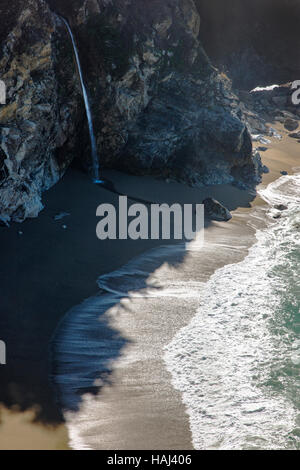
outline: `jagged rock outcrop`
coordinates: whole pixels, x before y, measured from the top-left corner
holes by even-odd
[[[224,221],[226,222],[232,219],[232,216],[229,210],[218,201],[212,198],[208,198],[203,201],[203,203],[205,212],[205,216],[209,218],[211,220],[220,221]]]
[[[138,0],[89,1],[81,2],[75,7],[72,1],[67,1],[62,5],[57,0],[49,0],[53,8],[68,18],[76,35],[91,99],[99,152],[102,166],[120,169],[138,174],[152,174],[175,179],[195,185],[219,183],[236,183],[242,186],[254,185],[257,181],[257,174],[253,164],[251,139],[245,125],[240,119],[242,115],[237,97],[231,92],[229,81],[212,66],[198,39],[200,27],[200,18],[192,0],[173,0],[168,3],[156,0],[150,3]]]
[[[275,123],[282,123],[286,129],[298,129],[299,125],[300,111],[300,106],[295,103],[293,97],[295,91],[292,83],[287,83],[280,86],[258,87],[251,91],[238,91],[238,95],[242,101],[241,106],[243,113],[243,118],[247,124],[247,126],[252,135],[253,140],[260,141],[265,144],[269,143],[269,137],[274,137],[281,140],[282,136],[274,128]]]
[[[53,12],[57,12],[67,18],[74,32],[90,97],[101,167],[120,169],[137,174],[150,174],[178,180],[194,185],[232,183],[246,188],[260,182],[260,166],[253,157],[251,139],[243,118],[239,99],[232,93],[229,81],[212,66],[199,40],[200,18],[193,0],[172,0],[168,2],[139,0],[85,0],[71,1],[45,0],[12,1],[5,0],[7,21],[0,26],[0,62],[1,78],[7,83],[8,97],[6,106],[0,106],[0,213],[3,221],[15,220],[20,221],[37,214],[41,208],[41,193],[57,181],[74,157],[86,168],[90,167],[89,142],[78,78],[73,58],[72,46],[64,25]]]
[[[7,5],[1,7],[1,18],[5,20],[0,26],[1,37],[0,56],[0,78],[4,81],[7,90],[6,105],[0,105],[0,215],[2,223],[7,223],[11,220],[22,221],[26,218],[37,216],[42,207],[41,193],[56,183],[67,167],[72,159],[75,139],[76,115],[75,111],[81,99],[77,81],[73,73],[68,76],[63,76],[62,67],[64,58],[56,46],[55,29],[55,22],[47,4],[41,0],[30,0],[25,3],[16,1],[3,2]],[[60,159],[60,150],[64,157]]]

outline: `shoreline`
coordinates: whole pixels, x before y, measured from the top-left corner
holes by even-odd
[[[0,448],[30,448],[30,443],[24,441],[24,428],[19,436],[11,437],[6,433],[16,416],[23,420],[23,411],[37,410],[31,420],[26,414],[27,432],[33,436],[37,425],[51,431],[49,436],[35,440],[35,448],[67,448],[64,423],[56,405],[48,379],[48,344],[59,323],[69,309],[98,292],[96,280],[102,273],[112,272],[124,265],[129,260],[162,243],[128,242],[124,243],[109,241],[103,250],[94,233],[96,225],[95,208],[103,201],[116,203],[117,196],[92,185],[87,177],[71,169],[64,179],[45,195],[46,208],[38,218],[13,227],[0,233],[1,246],[5,247],[2,257],[1,281],[7,293],[4,308],[8,317],[1,326],[1,333],[8,346],[8,364],[1,372],[1,392],[0,401],[6,409],[17,409],[13,414],[1,412],[2,422],[0,426]],[[205,230],[211,249],[203,263],[203,283],[220,267],[243,259],[254,240],[255,230],[247,225],[249,213],[253,207],[266,204],[257,196],[251,207],[247,207],[249,195],[235,188],[222,186],[200,190],[186,188],[181,196],[202,201],[204,195],[213,195],[232,209],[238,207],[240,200],[242,207],[233,211],[233,220],[227,224],[214,222]],[[270,167],[270,173],[264,176],[264,185],[278,178],[281,170],[291,171],[297,164],[298,142],[285,136],[282,141],[272,140],[269,150],[261,153],[264,164]],[[169,380],[169,386],[164,389],[164,396],[176,414],[176,431],[173,436],[181,439],[180,449],[191,448],[188,418],[178,392],[174,392],[162,360],[154,364],[162,371],[161,380],[165,387]],[[163,197],[167,197],[174,183],[166,184],[151,178],[140,178],[108,172],[118,179],[117,189],[124,192],[127,186],[129,194],[141,192],[145,199],[163,186]],[[124,391],[124,378],[128,377],[126,369],[119,368],[114,380],[113,387],[102,391],[101,400],[111,407],[128,397]],[[159,394],[150,406],[155,415],[147,437],[149,446],[156,442],[155,432],[165,421],[166,411]],[[171,421],[163,431],[166,438],[158,436],[163,448],[167,449],[170,430],[175,423]],[[131,429],[131,440],[134,435],[133,423],[127,414],[122,422],[126,434]],[[192,311],[190,317],[182,315],[174,326],[175,330],[188,323],[192,316]],[[60,212],[70,212],[71,216],[55,223],[52,218]],[[142,392],[139,397],[139,410],[145,409],[145,396]],[[113,422],[109,433],[106,425],[105,436],[115,436]],[[211,254],[219,244],[217,259],[211,262]],[[125,448],[130,448],[129,442],[116,435]],[[123,325],[122,334],[128,335],[127,325]],[[146,448],[140,440],[137,447]],[[139,330],[128,332],[137,335]],[[45,322],[40,324],[42,314]],[[109,448],[104,440],[104,448]],[[84,200],[78,194],[85,195]],[[16,334],[16,325],[20,326]],[[59,434],[63,430],[64,438]],[[66,223],[67,229],[61,228]]]

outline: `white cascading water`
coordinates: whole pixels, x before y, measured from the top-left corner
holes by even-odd
[[[82,89],[85,106],[88,123],[91,145],[91,154],[93,163],[94,177],[96,183],[99,179],[99,165],[97,151],[96,141],[95,137],[93,124],[91,111],[88,97],[87,92],[84,81],[78,52],[75,40],[70,26],[64,17],[60,17],[66,26],[71,39],[76,60],[79,75]]]

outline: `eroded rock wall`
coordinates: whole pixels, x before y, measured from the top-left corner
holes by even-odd
[[[196,185],[228,182],[250,185],[257,181],[252,158],[250,137],[241,117],[238,98],[231,92],[230,84],[212,65],[198,39],[202,24],[193,0],[173,0],[169,2],[132,0],[95,1],[63,2],[50,0],[52,8],[68,18],[76,35],[91,98],[101,166],[120,169],[137,174],[152,174],[175,179]],[[239,178],[236,169],[241,167],[248,176]]]
[[[7,223],[11,220],[21,221],[28,217],[35,217],[42,208],[41,195],[43,191],[49,188],[58,181],[72,160],[76,138],[76,113],[81,101],[80,89],[77,85],[76,73],[74,76],[72,54],[69,58],[63,46],[59,49],[57,45],[59,39],[56,33],[55,18],[51,13],[47,4],[41,0],[32,0],[25,2],[6,2],[7,23],[3,22],[0,27],[2,40],[0,48],[0,78],[4,81],[7,90],[6,105],[0,105],[0,215],[2,223]],[[64,64],[69,61],[71,65],[69,75]],[[7,32],[5,24],[10,25]]]
[[[246,187],[255,185],[260,179],[258,160],[253,158],[251,139],[243,118],[239,100],[232,92],[230,82],[213,67],[199,40],[201,21],[193,0],[172,0],[168,2],[139,0],[48,0],[13,1],[14,9],[8,9],[8,0],[1,0],[8,20],[0,26],[0,65],[1,77],[8,86],[7,104],[0,107],[0,214],[3,222],[20,221],[38,214],[42,207],[41,194],[58,180],[75,157],[87,171],[90,166],[89,140],[80,87],[71,44],[65,27],[53,11],[68,19],[77,42],[92,109],[94,125],[101,168],[115,168],[138,174],[151,174],[166,178],[171,178],[194,185],[231,183]]]

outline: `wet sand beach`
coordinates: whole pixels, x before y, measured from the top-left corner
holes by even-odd
[[[51,358],[51,340],[60,322],[71,308],[100,292],[96,282],[99,276],[115,271],[132,259],[151,249],[161,245],[161,241],[112,240],[101,242],[96,238],[96,207],[105,201],[117,205],[118,195],[92,184],[88,177],[72,168],[59,183],[44,195],[45,209],[37,219],[14,225],[8,229],[0,228],[1,263],[0,281],[4,294],[1,307],[0,336],[7,344],[7,365],[0,368],[0,449],[52,448],[57,449],[68,448],[67,430],[64,426],[64,418],[56,401],[53,385],[49,379],[53,372]],[[181,327],[189,322],[194,313],[193,309],[176,308],[176,302],[170,301],[163,318],[155,315],[154,301],[149,309],[145,300],[137,314],[135,300],[126,298],[107,313],[109,324],[121,337],[126,339],[120,355],[112,363],[109,383],[81,395],[77,411],[78,422],[82,419],[84,408],[89,406],[89,400],[101,413],[101,422],[95,422],[97,439],[91,437],[91,447],[106,449],[192,449],[189,421],[180,394],[174,389],[162,358],[164,347]],[[253,206],[263,204],[259,198],[254,199],[254,195],[230,186],[209,187],[202,190],[187,188],[176,183],[169,184],[147,177],[135,177],[107,171],[104,175],[113,181],[118,191],[154,202],[186,202],[201,203],[206,196],[215,197],[233,211],[233,219],[228,223],[213,222],[206,228],[205,245],[202,254],[202,271],[197,273],[197,283],[205,283],[215,270],[228,263],[235,263],[244,258],[255,239],[255,227],[264,221],[250,218]],[[263,185],[279,177],[282,170],[290,171],[298,165],[300,144],[294,139],[285,136],[282,141],[273,140],[267,151],[262,154],[263,161],[272,171],[264,177]],[[181,265],[175,268],[185,276],[189,273],[192,278],[193,252],[184,253]],[[164,257],[154,269],[163,275]],[[17,436],[11,432],[16,422],[22,422]],[[70,213],[63,219],[55,221],[54,216],[62,212]],[[195,297],[189,307],[198,305]],[[135,362],[128,360],[134,354]]]

